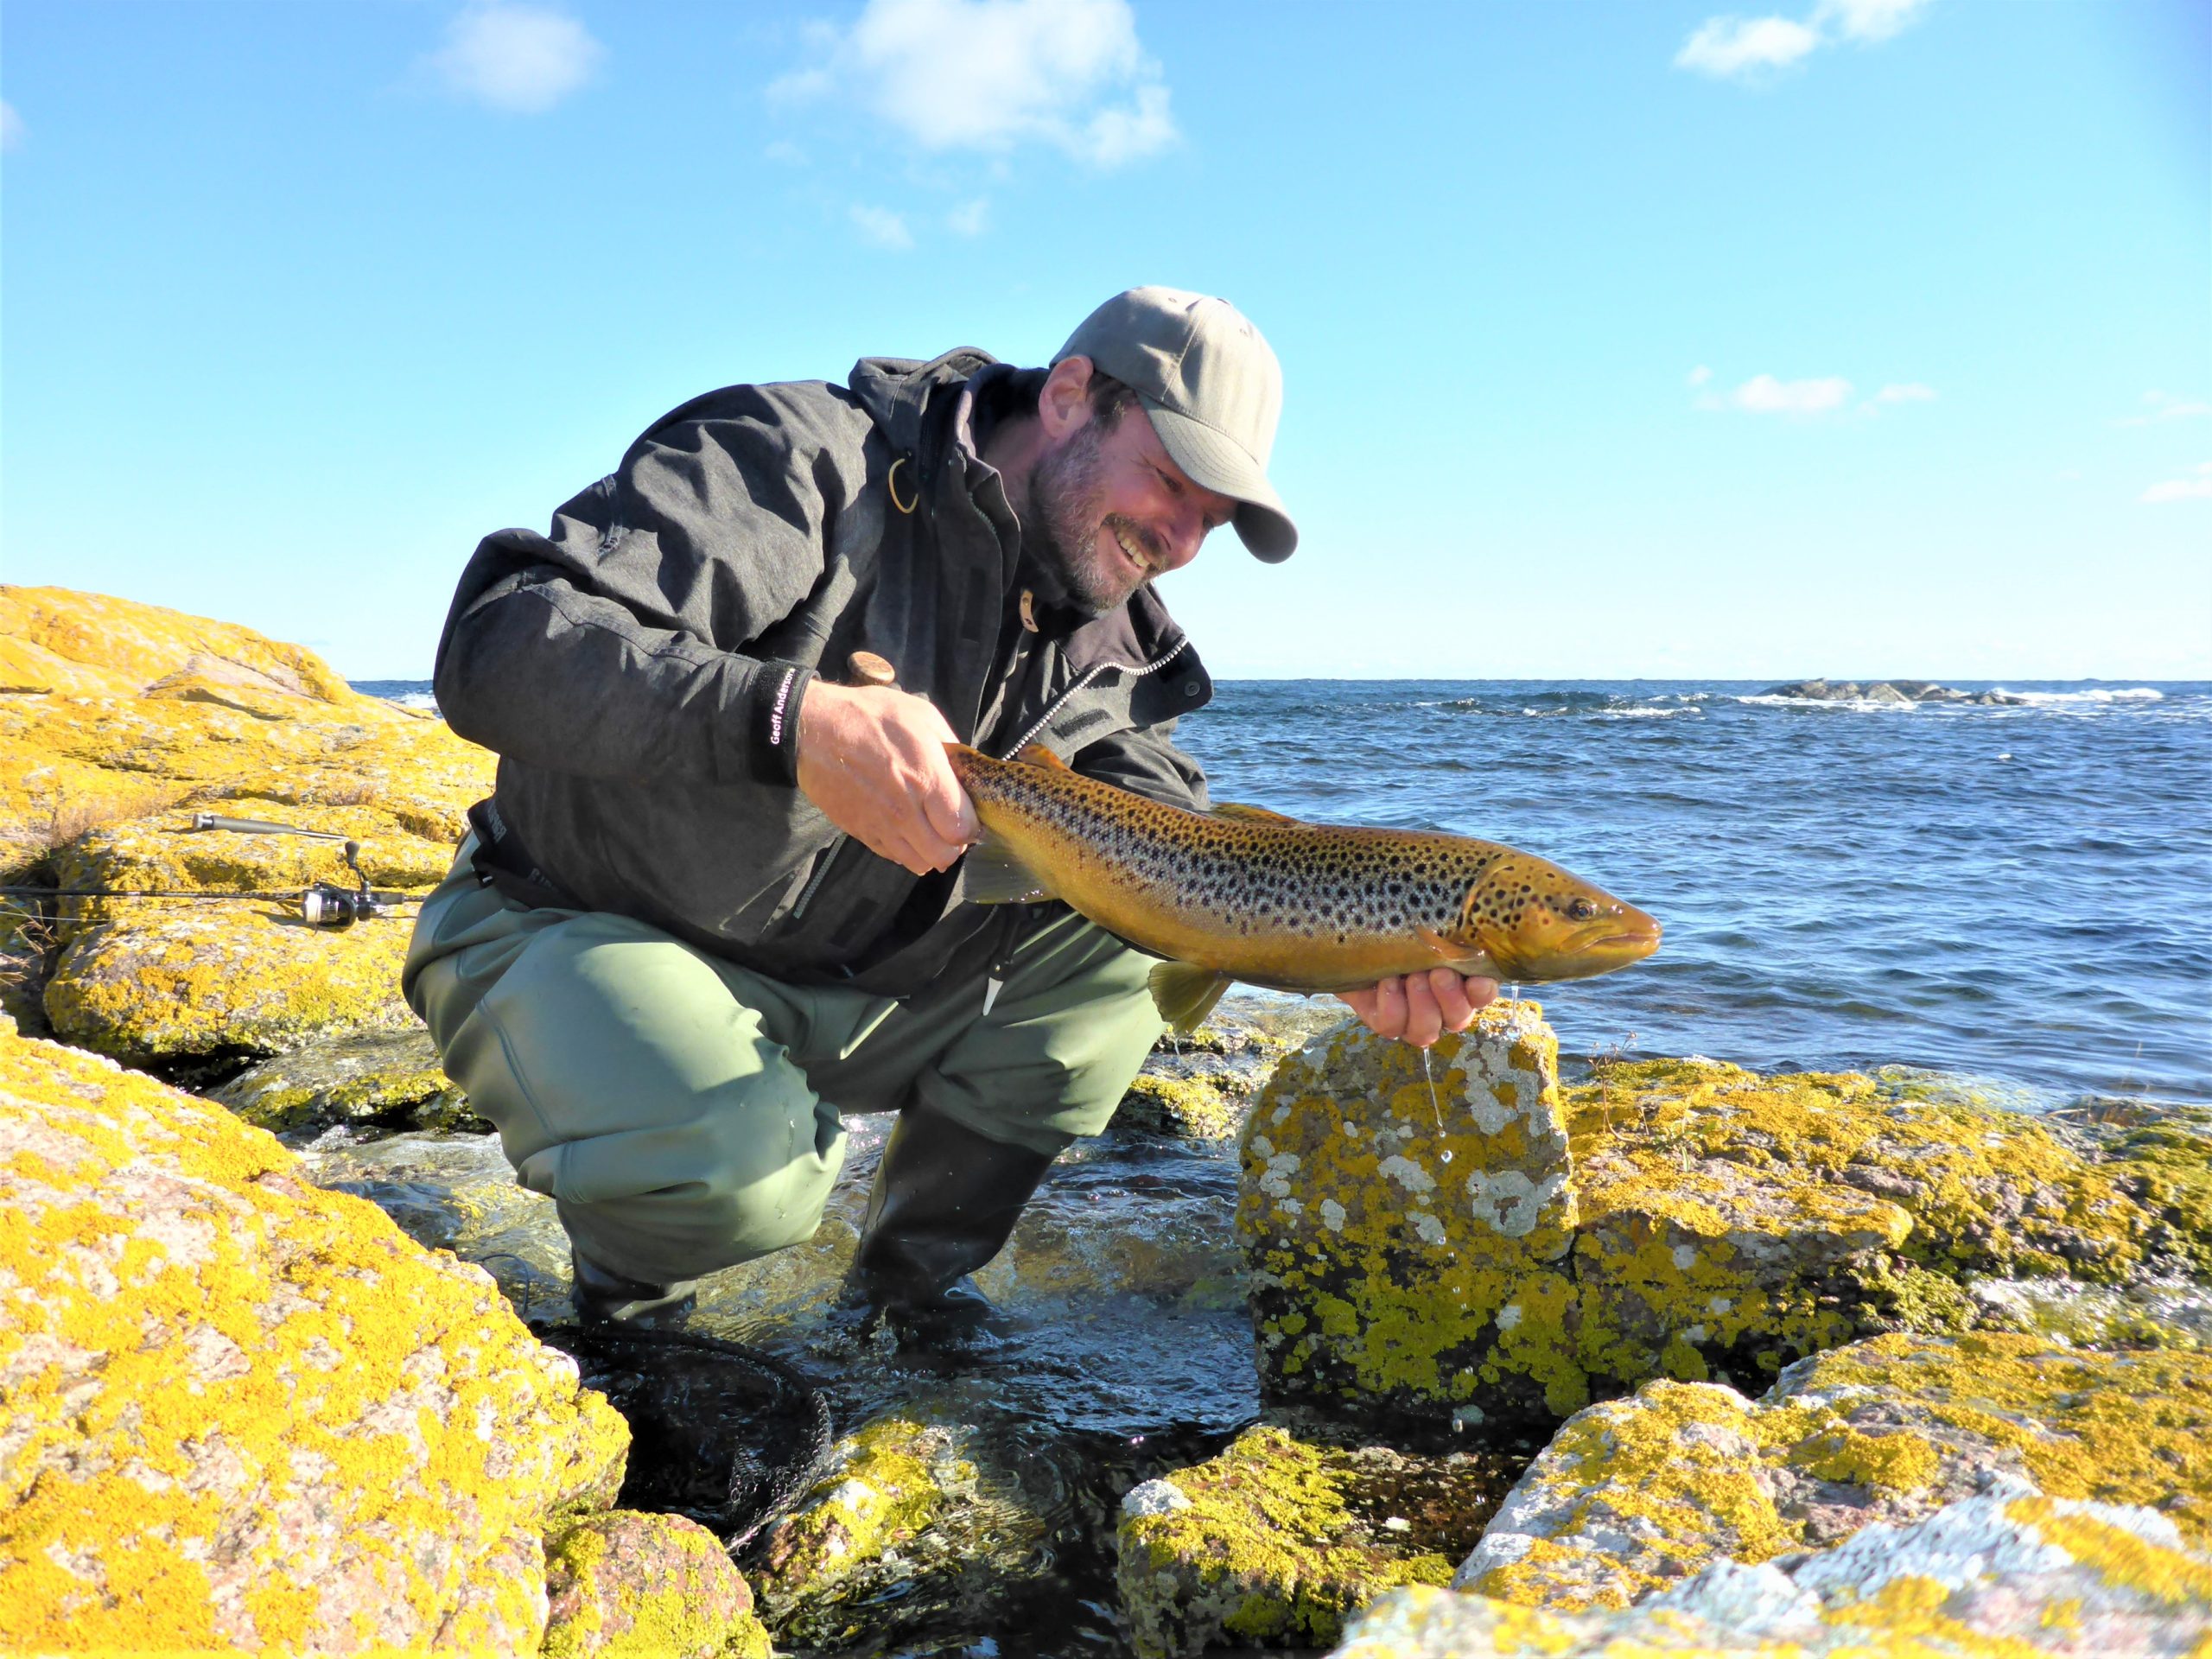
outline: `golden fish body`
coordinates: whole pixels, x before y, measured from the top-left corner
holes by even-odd
[[[1444,834],[1306,823],[1251,808],[1223,807],[1210,814],[1174,808],[1079,775],[1035,746],[1014,761],[996,761],[966,746],[950,746],[950,760],[985,829],[985,843],[969,852],[964,893],[978,903],[1052,896],[1166,963],[1152,983],[1162,1013],[1179,1026],[1196,1023],[1232,980],[1293,992],[1344,992],[1436,967],[1528,982],[1586,977],[1628,965],[1656,950],[1661,931],[1653,918],[1544,860],[1497,843]]]

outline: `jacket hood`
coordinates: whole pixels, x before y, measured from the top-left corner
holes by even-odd
[[[927,361],[888,358],[864,358],[856,362],[849,378],[848,387],[867,413],[886,434],[896,453],[913,454],[920,445],[925,408],[931,396],[942,387],[962,385],[981,370],[996,364],[997,359],[979,349],[963,346]]]

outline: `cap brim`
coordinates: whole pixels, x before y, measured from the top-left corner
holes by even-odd
[[[1210,426],[1161,406],[1140,393],[1140,398],[1163,446],[1182,471],[1200,486],[1241,503],[1232,519],[1241,540],[1255,557],[1269,563],[1287,560],[1297,548],[1298,531],[1259,463],[1243,448]]]

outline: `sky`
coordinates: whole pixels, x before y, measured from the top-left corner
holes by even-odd
[[[2212,679],[2212,9],[2189,0],[1789,0],[1777,10],[1715,14],[1709,0],[1360,6],[1145,0],[878,0],[735,5],[641,0],[0,0],[0,581],[86,588],[236,621],[312,646],[353,677],[426,677],[457,573],[482,534],[545,521],[662,413],[715,385],[844,376],[860,356],[929,357],[961,344],[1039,365],[1101,299],[1143,283],[1219,293],[1255,321],[1284,364],[1287,404],[1270,471],[1303,536],[1289,563],[1261,566],[1224,531],[1160,590],[1217,677]]]

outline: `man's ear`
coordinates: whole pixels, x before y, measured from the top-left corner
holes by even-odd
[[[1063,359],[1052,366],[1039,393],[1039,416],[1043,433],[1048,441],[1056,443],[1079,429],[1092,417],[1088,391],[1094,368],[1090,359],[1077,355]]]

